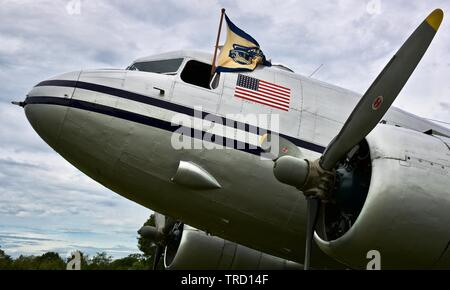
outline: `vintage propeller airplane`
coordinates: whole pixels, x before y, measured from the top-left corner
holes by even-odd
[[[211,54],[192,51],[179,51],[138,59],[125,70],[92,70],[66,73],[37,84],[20,104],[35,131],[57,152],[84,173],[113,191],[156,212],[156,227],[143,227],[139,233],[152,239],[157,246],[155,267],[165,249],[165,266],[169,269],[314,269],[341,268],[365,269],[368,262],[367,253],[372,250],[380,252],[382,269],[450,268],[450,130],[391,106],[431,43],[443,19],[443,11],[437,8],[424,20],[390,61],[363,96],[344,89],[296,74],[283,65],[261,66],[250,72],[216,72],[211,80]],[[257,49],[248,50],[236,45],[230,55],[243,65],[251,54],[259,54]],[[265,124],[254,118],[244,118],[251,114],[268,117]],[[269,127],[279,120],[279,129]]]

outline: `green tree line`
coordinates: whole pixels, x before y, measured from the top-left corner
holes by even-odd
[[[113,260],[111,256],[108,256],[106,252],[99,252],[91,258],[81,252],[81,270],[142,270],[151,269],[152,260],[147,258],[142,254],[131,254],[123,258]],[[57,252],[48,252],[40,256],[26,256],[22,255],[14,259],[7,255],[0,248],[0,270],[65,270],[67,264],[71,258],[63,259]]]
[[[105,252],[99,252],[91,257],[81,252],[81,270],[145,270],[152,269],[153,259],[155,249],[150,241],[143,237],[139,236],[138,239],[138,248],[142,253],[131,254],[123,258],[118,259],[114,259]],[[73,258],[62,258],[57,252],[48,252],[38,256],[29,256],[21,255],[17,258],[13,258],[3,251],[0,245],[0,270],[65,270],[67,263]],[[154,225],[154,216],[152,215],[143,225]],[[161,262],[157,269],[162,269],[163,267]]]

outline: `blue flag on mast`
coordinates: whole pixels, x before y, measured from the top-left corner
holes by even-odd
[[[225,17],[228,28],[226,41],[218,57],[218,65],[215,72],[233,72],[252,71],[260,64],[268,66],[272,66],[269,60],[267,62],[266,58],[261,50],[258,42],[251,36],[239,28],[233,23],[231,21],[225,13]]]

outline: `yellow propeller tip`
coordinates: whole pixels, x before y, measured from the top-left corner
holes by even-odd
[[[444,13],[441,9],[436,9],[426,18],[426,22],[435,30],[437,31],[443,19]]]

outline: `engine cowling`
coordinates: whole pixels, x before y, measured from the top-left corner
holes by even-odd
[[[397,127],[380,125],[371,132],[359,148],[369,154],[368,161],[364,161],[364,153],[360,155],[361,162],[358,169],[341,170],[339,187],[335,192],[340,202],[326,205],[320,216],[320,225],[315,234],[315,241],[325,253],[352,268],[365,269],[368,263],[367,253],[372,249],[380,252],[382,269],[405,269],[412,268],[421,269],[441,267],[450,269],[450,254],[448,250],[450,243],[450,147],[445,143],[448,139],[438,137]],[[355,181],[355,171],[360,173]],[[347,201],[353,199],[353,204]]]
[[[218,237],[209,235],[204,232],[187,225],[183,225],[181,239],[171,241],[167,246],[165,252],[164,262],[166,269],[183,270],[280,270],[295,270],[302,269],[301,265],[290,261],[266,254]]]

